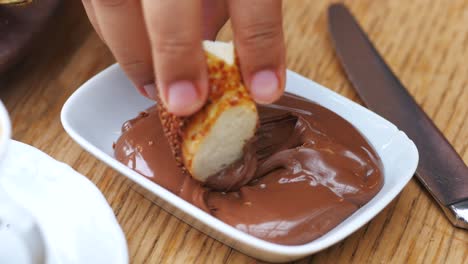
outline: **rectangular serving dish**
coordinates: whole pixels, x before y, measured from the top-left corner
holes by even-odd
[[[413,142],[393,124],[369,110],[334,92],[292,71],[287,72],[286,92],[304,97],[329,109],[341,116],[356,127],[367,139],[381,158],[384,170],[384,187],[373,199],[328,233],[317,239],[304,245],[288,246],[271,243],[246,234],[226,224],[189,203],[120,163],[114,158],[112,145],[120,135],[121,127],[126,120],[133,118],[141,111],[155,103],[140,95],[129,81],[118,65],[113,65],[83,84],[67,101],[62,109],[61,118],[64,129],[76,142],[93,155],[134,182],[137,190],[164,209],[196,228],[222,242],[246,254],[265,261],[280,262],[296,260],[324,249],[342,240],[367,223],[398,195],[414,174],[418,161],[418,152]]]

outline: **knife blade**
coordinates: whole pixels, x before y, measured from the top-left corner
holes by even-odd
[[[468,168],[462,159],[443,135],[415,101],[383,59],[353,16],[343,4],[333,4],[329,7],[328,14],[329,29],[335,50],[348,78],[367,107],[396,125],[399,129],[403,131],[413,140],[419,151],[420,160],[416,172],[417,177],[439,204],[453,225],[462,228],[468,229]]]

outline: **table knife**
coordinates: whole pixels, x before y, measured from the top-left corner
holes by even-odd
[[[396,125],[401,130],[405,132],[414,142],[418,149],[420,158],[416,175],[422,184],[436,200],[453,225],[461,228],[468,229],[468,167],[443,135],[415,101],[383,59],[353,16],[343,4],[332,4],[329,8],[328,13],[329,31],[338,57],[348,78],[367,107]]]

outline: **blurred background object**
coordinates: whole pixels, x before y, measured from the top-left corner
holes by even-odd
[[[32,2],[32,0],[0,0],[0,4],[2,4],[3,6],[3,4],[7,5],[8,4],[15,5],[28,4]]]
[[[38,0],[34,1],[28,0],[0,0],[0,74],[16,63],[27,54],[28,49],[33,46],[35,36],[40,33],[42,28],[46,25],[48,20],[60,4],[61,0]]]

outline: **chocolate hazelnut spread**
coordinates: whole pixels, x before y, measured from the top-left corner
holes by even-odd
[[[380,160],[365,138],[349,123],[334,113],[316,104],[296,96],[285,95],[275,105],[259,106],[260,118],[260,127],[254,140],[246,145],[244,158],[211,178],[205,186],[183,173],[175,161],[163,132],[156,108],[152,107],[134,119],[126,122],[122,129],[122,135],[115,144],[115,157],[121,162],[136,171],[235,228],[267,241],[288,245],[297,245],[309,242],[321,236],[340,223],[375,196],[383,184]],[[230,191],[219,191],[215,189],[222,189]]]

